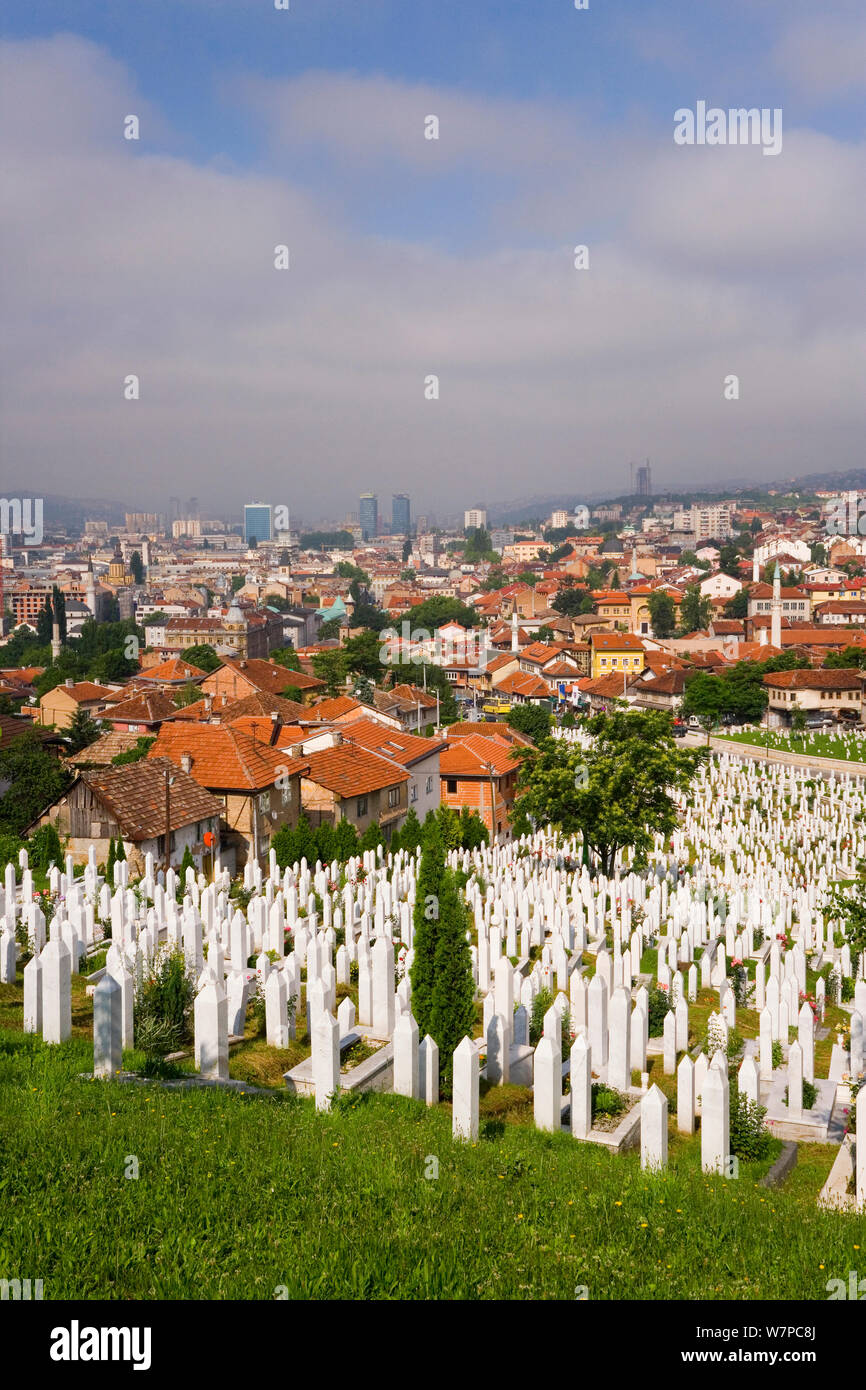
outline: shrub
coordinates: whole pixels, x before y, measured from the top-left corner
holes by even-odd
[[[167,1054],[180,1048],[190,1038],[190,1019],[195,991],[195,986],[182,951],[175,949],[158,953],[155,959],[146,969],[136,990],[135,1005],[135,1045],[146,1053],[145,1074],[156,1074],[147,1070],[148,1066],[161,1063]]]
[[[775,1069],[781,1066],[783,1061],[783,1053],[781,1041],[776,1040],[772,1042],[772,1068]]]
[[[35,831],[27,844],[29,863],[31,867],[45,871],[49,869],[52,862],[59,867],[63,864],[63,852],[61,842],[56,827],[50,824],[46,824]]]
[[[802,1108],[807,1110],[812,1109],[816,1100],[818,1095],[818,1091],[815,1085],[803,1077],[802,1084]],[[784,1102],[787,1107],[788,1104],[788,1097],[789,1089],[786,1085],[784,1092]]]
[[[649,990],[648,1019],[648,1037],[662,1037],[665,1017],[672,1008],[673,1004],[668,991],[656,986]]]
[[[746,1161],[757,1161],[766,1157],[771,1141],[771,1135],[764,1125],[766,1108],[751,1101],[747,1095],[739,1092],[735,1081],[731,1083],[730,1096],[730,1149],[732,1154]]]
[[[729,1060],[733,1060],[737,1058],[742,1050],[744,1045],[744,1037],[735,1029],[729,1030],[728,1039],[727,1056]]]
[[[592,1083],[591,1094],[591,1112],[593,1118],[603,1115],[614,1116],[619,1114],[625,1109],[628,1102],[627,1097],[617,1090],[601,1082]]]
[[[548,988],[541,988],[533,1000],[530,1018],[529,1037],[530,1045],[536,1047],[543,1033],[544,1016],[553,1004],[553,994]]]

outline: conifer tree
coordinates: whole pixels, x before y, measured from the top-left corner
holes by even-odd
[[[401,848],[413,854],[422,841],[422,828],[413,806],[409,811],[400,833],[400,844]]]
[[[413,962],[410,974],[412,988],[411,1001],[412,1012],[418,1024],[420,1037],[432,1032],[432,1004],[441,886],[445,868],[445,855],[435,816],[425,838],[417,883],[413,917]]]
[[[110,837],[109,847],[105,878],[109,887],[113,888],[114,882],[113,871],[117,856],[115,842],[113,837]]]
[[[359,848],[357,830],[350,820],[343,818],[337,824],[335,833],[336,857],[340,862],[345,863],[350,859],[357,856]]]
[[[453,1052],[465,1036],[471,1036],[475,1015],[474,1001],[475,991],[470,950],[467,938],[467,909],[453,872],[446,870],[441,884],[439,898],[439,916],[435,954],[430,1033],[439,1046],[443,1093],[450,1094],[453,1070]]]

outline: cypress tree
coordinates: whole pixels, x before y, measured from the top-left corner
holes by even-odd
[[[400,844],[401,848],[413,853],[422,842],[422,829],[415,808],[411,807],[400,832]]]
[[[339,861],[344,863],[358,854],[358,837],[356,827],[349,820],[342,818],[337,824],[335,834],[336,856]]]
[[[113,871],[116,860],[116,850],[114,838],[110,837],[108,858],[106,866],[106,881],[109,886],[113,888],[114,879],[113,878]]]
[[[435,817],[426,835],[416,887],[416,895],[413,914],[413,962],[410,974],[412,988],[411,1007],[422,1037],[428,1033],[435,1037],[432,1031],[432,1006],[436,949],[440,908],[440,895],[445,866],[445,854]]]
[[[445,1094],[450,1093],[453,1067],[453,1052],[465,1036],[471,1036],[475,1015],[474,999],[475,993],[470,948],[467,939],[467,910],[453,872],[445,871],[440,890],[440,907],[435,955],[430,1032],[439,1046],[441,1075]]]
[[[127,857],[123,840],[120,836],[116,843],[116,861],[125,861]]]

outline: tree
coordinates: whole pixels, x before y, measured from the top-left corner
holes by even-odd
[[[829,652],[825,658],[823,664],[824,669],[866,669],[866,647],[847,646],[840,652]]]
[[[376,633],[370,630],[365,630],[347,641],[343,649],[347,670],[375,680],[383,674],[385,668],[380,658],[381,643]]]
[[[76,710],[67,731],[72,753],[77,753],[94,742],[100,737],[101,731],[99,726],[85,710],[79,706]]]
[[[341,818],[337,823],[335,831],[335,856],[339,861],[344,863],[358,855],[359,847],[357,830],[353,823],[345,818]]]
[[[791,728],[796,733],[802,733],[806,726],[806,714],[804,709],[797,704],[793,707],[791,718]]]
[[[333,618],[322,623],[318,631],[317,638],[321,641],[331,640],[340,636],[341,622],[340,618]]]
[[[36,626],[36,635],[39,642],[43,644],[50,644],[52,640],[53,628],[53,609],[51,599],[47,597],[45,603],[37,617]]]
[[[530,704],[512,706],[507,716],[506,722],[508,726],[520,733],[524,734],[536,743],[550,734],[551,716],[545,709],[539,706]]]
[[[176,708],[184,708],[202,699],[202,693],[198,686],[191,681],[187,681],[184,686],[172,693],[172,697]]]
[[[741,589],[725,604],[724,611],[727,618],[739,620],[745,620],[748,615],[748,594],[746,589]]]
[[[565,834],[582,833],[586,848],[596,856],[600,871],[610,878],[619,850],[631,847],[639,868],[652,848],[656,832],[668,837],[678,824],[675,794],[685,794],[706,751],[675,746],[670,715],[663,711],[616,711],[591,717],[584,725],[593,742],[585,749],[551,738],[524,754],[518,780],[520,792],[517,808],[523,822],[554,826]]]
[[[660,639],[672,638],[676,628],[676,614],[674,602],[670,594],[662,589],[656,589],[650,595],[648,601],[653,637]]]
[[[316,676],[325,682],[328,696],[335,697],[339,692],[345,680],[347,669],[347,663],[344,650],[337,648],[316,653],[312,659],[313,670]]]
[[[422,829],[416,813],[414,807],[410,807],[405,821],[402,827],[400,843],[402,848],[413,854],[422,841]]]
[[[686,586],[685,593],[680,610],[681,633],[685,635],[706,628],[711,618],[712,606],[710,600],[702,597],[699,586],[695,583]]]
[[[706,672],[699,672],[688,681],[685,688],[681,709],[683,715],[696,717],[706,733],[708,746],[712,730],[717,727],[727,707],[726,693],[724,684],[720,677]]]
[[[355,605],[352,614],[351,623],[353,627],[364,627],[376,632],[380,632],[390,624],[390,620],[383,611],[370,603],[362,602]]]
[[[461,810],[459,824],[459,842],[461,848],[470,850],[486,846],[489,842],[489,832],[477,812],[471,811],[468,806],[464,805]]]
[[[117,858],[115,841],[113,837],[110,837],[108,855],[105,872],[105,880],[109,887],[113,888],[114,882],[114,868]]]
[[[135,583],[139,585],[143,584],[144,580],[144,568],[140,552],[136,550],[132,552],[130,560],[130,569]]]
[[[28,854],[28,862],[32,868],[47,871],[52,863],[60,867],[63,861],[63,850],[58,832],[55,826],[49,823],[38,828],[29,839],[27,844]]]
[[[359,852],[364,853],[373,850],[377,850],[384,842],[380,827],[376,821],[371,821],[361,836],[359,843]]]
[[[15,737],[5,750],[0,751],[0,777],[10,785],[0,800],[0,830],[21,836],[37,817],[56,801],[70,785],[72,776],[45,747],[37,729],[30,729]]]
[[[466,628],[478,625],[481,621],[480,614],[456,599],[441,595],[435,595],[402,614],[396,621],[395,625],[399,631],[404,620],[409,623],[411,629],[423,628],[433,632],[446,623],[455,622]]]
[[[196,644],[187,649],[183,654],[183,659],[188,663],[207,673],[215,671],[222,665],[222,661],[212,646],[208,644]]]
[[[185,845],[180,868],[180,880],[182,885],[186,885],[186,873],[188,868],[195,869],[195,863],[189,845]]]
[[[471,1035],[475,1014],[474,1003],[475,989],[469,943],[467,939],[468,913],[453,871],[444,872],[440,888],[438,920],[434,961],[434,973],[429,1032],[438,1044],[443,1092],[450,1094],[453,1075],[453,1053],[464,1037]]]
[[[278,648],[270,653],[271,660],[287,669],[297,671],[301,671],[301,665],[300,660],[296,651],[292,646]]]
[[[118,837],[116,844],[116,858],[118,862],[125,861],[127,857],[126,854],[125,845],[122,837]]]
[[[334,828],[329,821],[323,821],[314,832],[317,859],[324,865],[330,864],[336,857],[336,836]]]
[[[244,587],[246,581],[244,575],[232,575],[230,580],[232,594],[237,593],[240,589]]]
[[[65,601],[65,596],[58,586],[54,585],[52,591],[52,600],[54,615],[58,621],[60,642],[65,644],[67,638],[67,623]]]
[[[413,962],[410,972],[412,991],[412,1010],[419,1027],[419,1035],[432,1034],[433,989],[435,977],[435,958],[438,930],[441,886],[445,870],[445,853],[435,816],[423,839],[423,849],[418,875],[413,913]]]
[[[362,677],[356,686],[353,693],[355,699],[369,706],[374,706],[374,692],[373,687],[370,682],[366,677]]]
[[[722,546],[720,550],[719,567],[722,572],[735,579],[739,579],[740,575],[739,567],[740,557],[736,546],[730,543]]]
[[[133,747],[113,757],[111,761],[111,766],[118,766],[127,765],[138,761],[147,756],[148,751],[155,741],[155,736],[140,736]]]

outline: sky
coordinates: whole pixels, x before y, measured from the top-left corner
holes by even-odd
[[[375,490],[387,516],[392,492],[409,492],[414,515],[562,493],[575,499],[625,492],[629,463],[650,459],[657,489],[861,467],[865,419],[866,10],[860,0],[726,0],[726,4],[540,0],[294,0],[282,11],[270,0],[6,0],[0,28],[0,318],[0,476],[6,496],[46,493],[109,498],[163,512],[170,496],[198,496],[202,514],[238,518],[244,501],[265,500],[310,523],[356,512],[359,491]],[[781,110],[782,150],[767,156],[760,145],[676,144],[675,113],[698,106]],[[127,116],[138,117],[138,140],[123,138]],[[288,247],[288,269],[275,268],[276,247]],[[125,398],[128,378],[138,377],[138,399]]]

